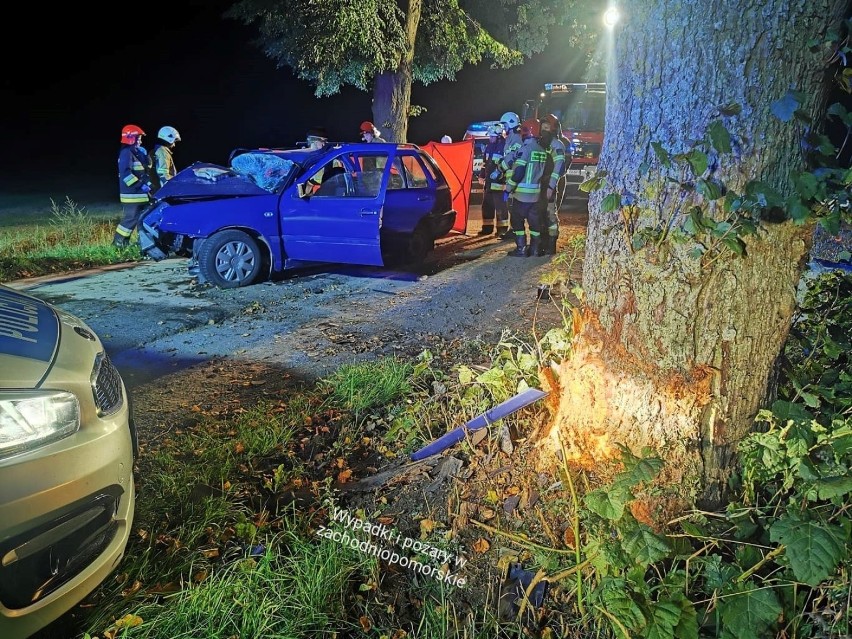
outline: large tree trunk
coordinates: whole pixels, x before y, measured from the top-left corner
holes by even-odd
[[[401,54],[397,69],[379,74],[375,79],[372,111],[375,125],[380,129],[383,138],[388,142],[405,143],[407,139],[408,118],[411,99],[412,73],[416,37],[422,10],[422,0],[408,0],[405,25],[406,49]]]
[[[847,8],[847,0],[792,0],[697,2],[674,0],[628,0],[620,5],[624,18],[617,31],[608,73],[608,97],[605,137],[599,169],[608,171],[606,188],[591,197],[583,281],[586,305],[577,318],[576,353],[557,370],[560,400],[554,423],[572,457],[601,469],[601,459],[615,456],[614,443],[625,443],[637,453],[647,445],[668,462],[663,479],[676,487],[684,505],[717,505],[723,497],[738,441],[751,430],[755,414],[765,399],[769,377],[787,335],[795,305],[795,290],[809,248],[811,228],[768,222],[761,233],[747,238],[747,255],[695,258],[686,246],[668,243],[632,251],[628,244],[633,232],[671,219],[679,226],[686,217],[679,185],[663,184],[657,171],[640,176],[640,164],[655,161],[651,143],[657,141],[674,152],[685,151],[690,141],[704,137],[708,123],[719,117],[716,107],[738,102],[742,114],[724,121],[731,132],[745,137],[736,162],[724,159],[716,176],[737,193],[748,180],[760,179],[786,195],[788,171],[803,167],[796,126],[782,123],[770,113],[770,104],[791,88],[802,90],[818,109],[826,92],[824,59],[808,50],[808,39],[823,36]],[[606,193],[632,193],[638,218],[626,229],[624,211],[603,212],[601,204]]]

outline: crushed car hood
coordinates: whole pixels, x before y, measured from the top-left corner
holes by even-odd
[[[234,195],[257,195],[268,194],[267,190],[259,186],[246,176],[239,175],[226,167],[208,163],[197,162],[182,170],[164,184],[155,194],[155,200],[177,198]]]

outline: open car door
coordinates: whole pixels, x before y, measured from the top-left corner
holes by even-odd
[[[305,173],[281,199],[280,208],[282,237],[286,260],[346,263],[383,266],[380,242],[380,232],[389,164],[387,151],[369,152],[348,151],[328,155],[322,162]]]

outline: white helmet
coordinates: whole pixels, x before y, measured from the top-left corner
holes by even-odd
[[[517,113],[511,112],[506,112],[501,116],[500,120],[505,126],[507,130],[511,130],[520,125],[520,117]]]
[[[448,135],[444,135],[441,139],[441,143],[452,143],[452,138]]]
[[[498,122],[493,124],[488,127],[488,134],[491,136],[495,136],[499,137],[503,135],[504,129],[503,124]]]
[[[182,140],[178,132],[174,127],[168,126],[163,126],[158,133],[158,138],[165,140],[166,142],[173,143]]]

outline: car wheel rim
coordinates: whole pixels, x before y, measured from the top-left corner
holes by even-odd
[[[254,269],[256,263],[257,257],[248,245],[243,242],[227,242],[219,251],[216,256],[216,270],[222,279],[229,282],[241,282],[248,278]]]

